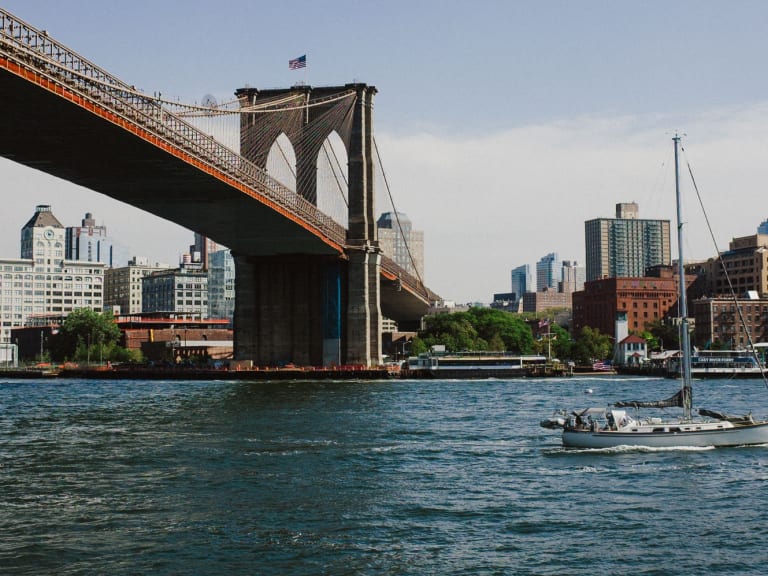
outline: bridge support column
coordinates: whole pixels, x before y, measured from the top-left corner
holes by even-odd
[[[323,273],[322,295],[323,299],[322,323],[323,339],[323,366],[342,365],[342,288],[341,269],[339,263],[334,263],[326,266]]]
[[[349,191],[347,253],[349,260],[348,284],[349,302],[347,313],[347,354],[349,363],[372,365],[381,364],[381,334],[380,279],[381,253],[378,243],[375,216],[373,117],[373,98],[377,89],[360,84],[347,85],[358,92],[353,109],[351,128],[348,144],[348,159]]]
[[[323,138],[305,139],[308,134],[336,132],[348,149],[348,227],[345,251],[346,261],[340,264],[338,273],[316,269],[316,277],[306,278],[307,271],[299,269],[283,273],[283,259],[275,257],[280,264],[264,264],[268,259],[242,258],[237,270],[238,293],[235,316],[235,352],[238,358],[253,358],[265,363],[288,360],[298,363],[309,357],[313,364],[347,363],[369,366],[381,363],[381,299],[380,276],[381,256],[378,243],[375,213],[373,115],[375,87],[360,83],[344,85],[344,91],[355,91],[354,101],[344,105],[352,107],[341,115],[326,114],[336,106],[334,99],[318,106],[303,108],[293,106],[278,115],[243,115],[241,122],[241,149],[245,156],[262,167],[266,166],[270,150],[281,133],[286,134],[295,147],[298,192],[315,205],[317,198],[317,160]],[[320,89],[296,87],[286,90],[239,89],[236,93],[246,106],[259,100],[292,93],[306,102],[341,92],[338,87]],[[303,325],[306,334],[299,334],[299,328],[284,329],[279,325],[290,321],[302,308],[306,314],[323,319]],[[311,333],[316,344],[290,345],[287,349],[279,347],[278,336],[299,341]],[[290,282],[298,283],[294,290],[302,296],[283,297],[279,294],[290,291]],[[304,292],[302,283],[316,288]],[[314,302],[320,293],[327,299]],[[305,307],[304,298],[314,303]],[[333,309],[341,315],[337,322]],[[263,277],[271,278],[267,286]],[[325,124],[314,124],[322,118]],[[291,320],[296,327],[302,323]],[[299,354],[305,348],[311,352]]]
[[[349,293],[347,315],[347,359],[350,364],[375,365],[381,364],[381,321],[379,280],[381,255],[378,250],[363,249],[348,252],[349,259],[348,288]]]
[[[336,257],[312,256],[251,256],[235,255],[236,277],[236,302],[234,322],[235,333],[234,352],[236,359],[253,361],[256,366],[279,366],[291,363],[301,366],[313,366],[341,364],[341,271]]]

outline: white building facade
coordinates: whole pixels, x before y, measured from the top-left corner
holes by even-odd
[[[97,226],[92,214],[87,212],[81,222],[81,226],[66,228],[65,237],[65,259],[72,260],[94,262],[102,262],[108,267],[114,266],[112,241],[107,234],[106,226]]]
[[[97,262],[79,262],[65,259],[65,229],[53,214],[49,205],[38,205],[34,216],[21,229],[21,259],[0,259],[0,341],[9,342],[12,328],[24,326],[29,318],[36,315],[65,315],[76,309],[87,308],[99,312],[103,311],[104,264]]]
[[[142,292],[142,279],[156,272],[171,269],[170,265],[161,263],[150,263],[148,258],[134,256],[125,267],[107,269],[105,275],[104,303],[105,307],[117,307],[121,314],[134,314],[141,313],[143,309]]]

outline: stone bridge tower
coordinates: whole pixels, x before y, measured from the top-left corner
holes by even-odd
[[[313,88],[309,86],[264,90],[244,88],[235,92],[243,108],[292,96],[279,112],[241,114],[241,154],[266,170],[268,154],[279,136],[284,133],[293,146],[296,157],[297,193],[317,206],[317,164],[323,141],[335,131],[346,148],[348,159],[348,231],[344,255],[322,255],[258,256],[235,254],[238,287],[235,317],[236,330],[235,353],[238,358],[252,359],[258,364],[277,364],[288,362],[304,365],[354,364],[367,366],[381,362],[380,264],[381,258],[376,231],[373,150],[373,100],[377,88],[357,83],[338,87]],[[347,93],[348,107],[339,107],[337,95]]]

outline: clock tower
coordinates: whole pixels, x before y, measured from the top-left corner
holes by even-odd
[[[21,258],[34,260],[34,269],[47,272],[53,272],[62,268],[64,258],[65,236],[65,228],[53,214],[49,205],[38,205],[34,215],[21,230]]]

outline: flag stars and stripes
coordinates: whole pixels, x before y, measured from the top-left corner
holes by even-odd
[[[294,59],[289,60],[289,70],[293,70],[307,67],[306,66],[306,55],[302,55]]]

